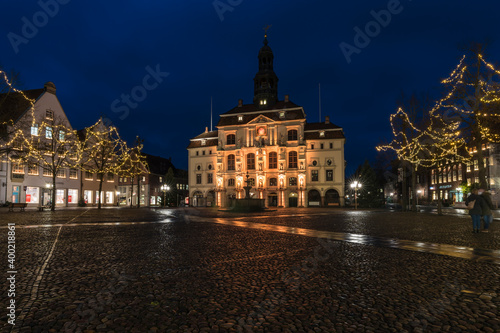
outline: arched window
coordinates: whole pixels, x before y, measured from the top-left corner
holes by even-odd
[[[288,168],[297,168],[297,153],[296,151],[292,151],[290,152],[289,153],[289,163]]]
[[[288,133],[288,141],[296,141],[298,136],[296,135],[298,135],[297,130],[289,130]]]
[[[235,135],[234,134],[231,134],[227,135],[227,145],[234,145],[236,141],[235,139]]]
[[[247,155],[247,169],[250,170],[254,170],[255,168],[255,155],[252,153],[251,153]]]
[[[277,153],[275,152],[270,152],[268,156],[269,164],[269,169],[277,169]]]
[[[227,160],[227,170],[235,170],[235,155],[231,154],[232,155],[228,155]]]

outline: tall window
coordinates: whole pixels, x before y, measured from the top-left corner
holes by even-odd
[[[54,118],[54,112],[51,110],[46,110],[46,119],[53,120]]]
[[[52,127],[46,127],[46,138],[48,139],[52,139]]]
[[[33,126],[31,128],[31,135],[36,136],[38,136],[38,124],[33,124]]]
[[[208,184],[212,184],[213,182],[213,173],[208,173],[207,176],[207,182]]]
[[[69,172],[69,178],[72,179],[78,179],[78,176],[77,169],[70,169]]]
[[[200,174],[196,174],[196,184],[201,184],[202,182],[202,175]]]
[[[227,157],[227,169],[230,170],[235,170],[235,155],[232,154]]]
[[[288,167],[291,168],[297,168],[297,152],[293,151],[289,152],[289,163]]]
[[[333,181],[333,170],[326,170],[326,181]]]
[[[93,180],[93,173],[89,172],[90,171],[85,171],[85,179],[88,180]]]
[[[17,174],[24,174],[24,165],[20,163],[12,163],[12,173]]]
[[[234,134],[231,134],[227,135],[227,145],[234,145],[236,141],[235,139],[235,135]]]
[[[255,168],[255,155],[252,153],[251,153],[247,155],[247,169],[250,170],[254,170]]]
[[[114,174],[112,173],[108,173],[107,176],[107,182],[114,182]]]
[[[269,169],[277,169],[277,153],[275,152],[270,152],[269,155],[268,159],[269,161]]]
[[[296,141],[297,139],[297,130],[289,130],[288,133],[288,141]]]
[[[289,185],[292,186],[296,186],[297,184],[297,178],[295,177],[290,177],[289,180]]]
[[[270,178],[269,181],[269,186],[277,186],[277,178]]]
[[[234,187],[235,185],[235,180],[236,179],[232,178],[228,180],[228,187]]]
[[[311,180],[314,181],[318,181],[318,170],[311,170]]]

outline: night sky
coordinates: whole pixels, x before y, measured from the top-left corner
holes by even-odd
[[[345,151],[347,176],[367,158],[375,160],[375,145],[391,139],[389,115],[397,110],[397,99],[401,93],[428,92],[438,97],[442,93],[439,82],[454,69],[463,54],[458,45],[474,41],[489,41],[487,60],[493,63],[500,62],[500,44],[497,40],[499,4],[492,1],[432,1],[428,0],[302,1],[211,0],[197,1],[90,1],[45,0],[38,1],[4,1],[0,13],[0,64],[4,69],[19,71],[23,89],[41,88],[46,81],[55,82],[58,97],[74,128],[79,129],[92,124],[103,114],[119,128],[121,135],[131,144],[137,134],[144,139],[146,153],[170,157],[176,167],[187,168],[187,147],[190,138],[200,134],[210,123],[210,98],[213,97],[214,127],[221,114],[236,106],[241,97],[247,105],[253,98],[253,78],[258,69],[257,56],[263,40],[263,27],[269,25],[268,39],[275,56],[275,71],[279,78],[279,99],[289,93],[291,101],[304,107],[309,122],[319,121],[318,84],[321,83],[322,117],[329,115],[332,122],[344,128],[346,139]],[[369,41],[357,40],[357,49],[348,63],[340,47],[342,42],[355,47],[355,26],[364,31],[367,25],[372,36]],[[130,100],[130,108],[120,97],[132,92],[147,92],[138,102]],[[372,13],[390,8],[390,23],[387,16],[380,13],[384,25],[369,23],[375,19]],[[143,78],[156,71],[157,80]]]

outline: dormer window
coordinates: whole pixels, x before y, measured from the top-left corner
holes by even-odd
[[[280,119],[284,119],[285,117],[285,111],[280,111],[279,115]]]
[[[244,116],[240,115],[238,117],[238,122],[242,122],[243,121],[243,117]]]
[[[52,110],[46,110],[46,119],[51,120],[55,119],[54,118],[54,114]]]
[[[325,137],[325,131],[320,131],[319,134],[320,137]]]
[[[267,100],[265,99],[261,100],[260,101],[260,105],[267,105]]]
[[[206,145],[206,140],[205,139],[201,141],[201,145],[204,146]]]

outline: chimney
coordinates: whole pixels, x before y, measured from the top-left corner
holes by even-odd
[[[289,95],[285,95],[285,102],[289,102]]]
[[[205,133],[208,133],[208,127],[205,128]]]
[[[46,91],[55,95],[56,93],[56,87],[54,83],[52,82],[46,82],[44,85],[44,87]]]
[[[330,121],[329,116],[325,116],[325,124],[330,124]]]
[[[239,99],[238,103],[238,107],[242,107],[243,105],[243,100],[241,99]]]

